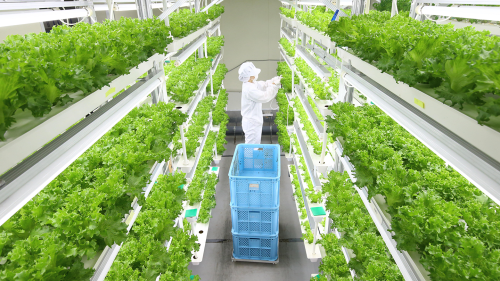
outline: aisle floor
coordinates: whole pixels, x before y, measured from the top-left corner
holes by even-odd
[[[279,263],[275,265],[270,264],[247,262],[232,262],[231,258],[233,248],[231,230],[230,195],[228,174],[234,150],[235,144],[244,142],[242,136],[229,136],[225,152],[219,165],[221,169],[216,194],[217,205],[212,211],[207,243],[202,263],[198,265],[190,265],[189,269],[201,277],[201,281],[265,281],[269,280],[276,281],[284,280],[291,281],[302,281],[310,279],[311,274],[318,272],[319,261],[314,263],[307,259],[303,243],[301,239],[301,233],[294,201],[290,180],[287,169],[287,161],[285,157],[281,156],[280,203],[279,226]],[[262,143],[277,143],[277,136],[263,136]]]

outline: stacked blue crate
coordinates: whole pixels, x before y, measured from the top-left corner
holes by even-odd
[[[229,173],[230,186],[233,244],[233,255],[234,259],[273,261],[278,260],[279,209],[280,199],[279,195],[280,177],[280,145],[240,144],[236,147]]]

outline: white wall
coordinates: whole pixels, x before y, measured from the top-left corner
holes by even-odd
[[[224,85],[228,91],[241,92],[241,83],[238,79],[238,65],[248,60],[252,62],[263,71],[259,75],[259,80],[265,80],[276,76],[277,60],[281,59],[278,48],[280,21],[279,12],[280,2],[277,0],[224,0],[221,4],[226,8],[221,20],[221,31],[225,38],[224,57],[223,61],[230,70],[236,68],[228,73],[224,81]],[[275,60],[275,61],[257,61],[255,60]]]

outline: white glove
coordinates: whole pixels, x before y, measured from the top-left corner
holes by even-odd
[[[277,84],[276,85],[280,84],[280,80],[283,78],[281,76],[277,76],[272,79],[273,84]]]

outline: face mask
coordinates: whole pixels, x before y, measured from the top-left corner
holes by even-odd
[[[253,81],[255,81],[253,82],[257,81],[258,77],[258,74],[256,75],[255,76],[255,77]]]

